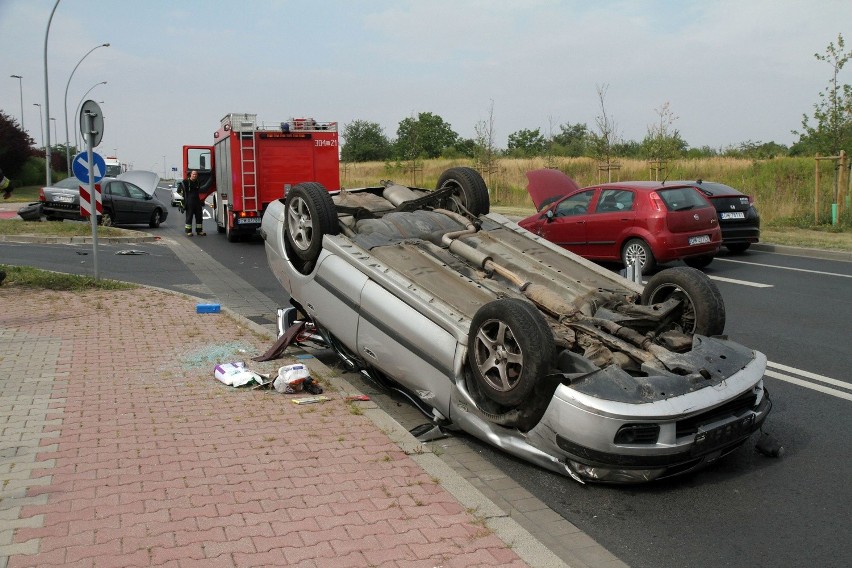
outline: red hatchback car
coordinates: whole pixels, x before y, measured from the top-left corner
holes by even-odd
[[[702,268],[710,264],[720,247],[722,239],[715,208],[694,186],[676,183],[634,181],[610,183],[581,188],[568,176],[557,170],[536,170],[527,173],[529,183],[527,189],[538,210],[536,214],[520,221],[520,226],[587,259],[621,261],[624,265],[640,263],[644,273],[652,271],[658,264],[680,259],[690,267]]]

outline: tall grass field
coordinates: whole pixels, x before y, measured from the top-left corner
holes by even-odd
[[[574,179],[581,187],[608,181],[616,181],[666,179],[671,180],[703,180],[723,183],[753,197],[764,226],[810,228],[820,226],[831,226],[836,182],[841,199],[839,223],[834,230],[852,229],[852,217],[848,205],[849,187],[839,188],[840,176],[831,162],[822,161],[820,167],[819,206],[815,211],[815,185],[816,163],[813,158],[787,157],[764,160],[751,160],[721,157],[670,161],[666,171],[656,173],[645,160],[626,159],[617,160],[617,169],[601,170],[592,158],[557,158],[500,158],[490,170],[483,172],[493,205],[532,210],[533,205],[525,189],[527,171],[548,167],[559,169]],[[434,159],[416,162],[370,162],[341,164],[341,185],[350,188],[377,185],[380,180],[392,180],[403,185],[433,188],[440,174],[449,167],[462,166],[475,167],[471,160]]]

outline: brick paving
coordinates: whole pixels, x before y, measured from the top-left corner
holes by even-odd
[[[267,348],[270,340],[226,314],[196,314],[193,299],[150,289],[77,293],[23,290],[3,286],[0,297],[0,567],[89,566],[352,566],[447,567],[527,565],[476,510],[464,507],[443,485],[352,403],[345,402],[334,381],[322,377],[331,401],[312,405],[292,405],[293,395],[221,385],[211,374],[216,363],[243,359],[257,372],[272,372],[287,361],[253,364],[249,358]]]

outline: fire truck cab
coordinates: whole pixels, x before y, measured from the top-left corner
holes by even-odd
[[[218,232],[225,233],[230,242],[252,235],[260,228],[261,218],[268,204],[285,196],[291,186],[304,182],[319,182],[328,190],[340,190],[338,134],[336,122],[319,122],[311,118],[293,119],[278,123],[273,127],[257,124],[256,114],[229,113],[223,117],[219,128],[214,134],[214,146],[183,146],[184,174],[192,169],[198,172],[202,196],[206,198],[212,195],[212,205]]]

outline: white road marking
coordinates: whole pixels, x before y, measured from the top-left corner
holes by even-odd
[[[782,364],[769,361],[767,362],[767,366],[786,372],[795,374],[818,381],[826,383],[846,389],[852,389],[852,384],[827,377],[817,374],[787,366]]]
[[[743,261],[723,258],[717,258],[713,260],[720,260],[718,261],[746,264],[752,266],[759,266],[794,271],[840,277],[852,278],[852,275],[813,270],[788,267],[766,264]]]
[[[840,398],[852,401],[852,392],[847,392],[811,382],[807,380],[780,373],[769,369],[767,369],[764,375],[793,384],[814,390]],[[818,381],[834,385],[844,389],[848,389],[852,390],[852,384],[830,378],[768,361],[767,366],[779,369]]]
[[[759,288],[765,288],[774,287],[774,285],[760,283],[740,280],[727,278],[718,276],[708,275],[709,279],[730,283],[737,284]]]

